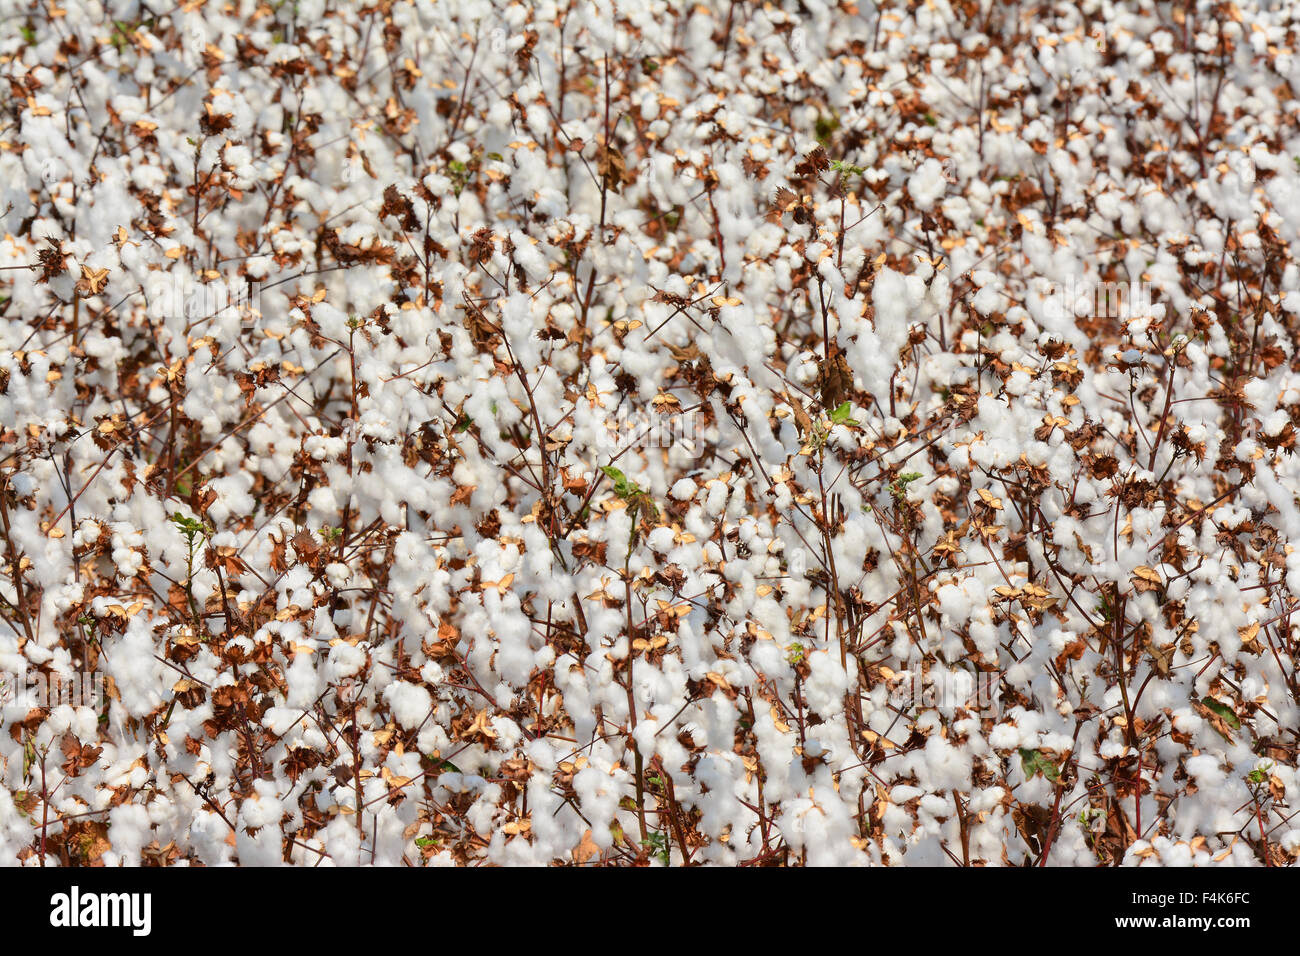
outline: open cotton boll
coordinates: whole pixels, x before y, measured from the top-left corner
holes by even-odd
[[[669,493],[675,499],[679,501],[688,501],[692,499],[696,493],[697,487],[696,483],[690,478],[682,478],[675,482],[672,486]]]
[[[273,866],[282,863],[280,844],[276,828],[284,812],[284,806],[278,798],[275,786],[268,781],[256,780],[253,786],[254,793],[240,804],[236,834],[236,850],[241,866]]]
[[[320,676],[314,662],[314,655],[300,652],[296,656],[286,672],[288,687],[287,702],[290,706],[307,708],[320,694]]]
[[[936,159],[928,159],[921,163],[909,179],[907,185],[908,190],[919,209],[929,211],[946,190],[947,185],[942,164]]]
[[[110,809],[108,816],[108,836],[112,849],[105,854],[105,865],[140,866],[141,851],[151,839],[151,824],[148,811],[143,805],[123,804]]]
[[[404,681],[394,681],[385,688],[382,696],[392,707],[395,718],[401,726],[407,729],[416,729],[427,719],[432,708],[432,698],[426,689]]]
[[[828,651],[820,651],[807,656],[811,674],[806,684],[809,706],[820,715],[827,718],[837,715],[843,708],[844,694],[849,682],[849,678],[840,662],[837,654],[833,654]]]
[[[154,641],[145,621],[139,617],[131,619],[126,632],[111,644],[111,656],[108,672],[113,678],[120,702],[131,717],[139,719],[164,703],[162,677],[163,666],[156,658]]]
[[[193,843],[200,858],[206,866],[226,865],[235,849],[229,846],[227,838],[231,832],[229,824],[218,815],[204,807],[197,809],[190,820],[188,836]]]
[[[366,666],[367,652],[365,646],[352,644],[345,642],[340,642],[331,647],[327,658],[328,674],[328,680],[337,681],[349,678],[357,674]]]

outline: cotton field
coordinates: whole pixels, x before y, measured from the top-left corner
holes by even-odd
[[[1300,6],[1287,2],[714,1],[257,0],[0,0],[0,864],[34,867],[147,865],[1290,866],[1300,859],[1300,684],[1300,267]]]

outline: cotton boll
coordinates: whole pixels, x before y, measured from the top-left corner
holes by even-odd
[[[682,478],[675,483],[670,490],[670,495],[677,500],[682,501],[688,501],[694,496],[697,487],[694,481],[688,478]]]
[[[155,658],[155,644],[144,619],[137,617],[131,619],[127,632],[113,644],[109,661],[109,672],[113,678],[123,707],[131,717],[141,718],[165,702],[162,695],[162,664]]]
[[[584,814],[588,819],[603,820],[612,820],[618,801],[618,792],[611,777],[591,767],[587,767],[575,774],[573,782],[574,790],[577,795]],[[607,826],[597,826],[592,828],[592,839],[596,846],[602,849],[607,849],[613,845],[613,838]]]
[[[139,804],[123,804],[110,809],[108,816],[108,836],[112,849],[104,854],[105,865],[140,866],[141,851],[151,840],[151,826],[147,809]]]
[[[728,491],[727,485],[719,481],[712,481],[707,486],[707,496],[705,504],[706,510],[710,515],[720,515],[725,507]]]
[[[1197,755],[1186,760],[1187,773],[1196,781],[1198,787],[1205,787],[1210,788],[1222,785],[1226,779],[1226,775],[1220,767],[1218,759],[1208,754]]]
[[[428,691],[421,687],[404,681],[395,681],[385,688],[382,696],[392,709],[394,718],[400,726],[408,730],[417,728],[425,721],[432,709],[432,699]]]
[[[1020,746],[1022,739],[1021,733],[1015,725],[1007,723],[1002,723],[995,726],[988,736],[988,745],[996,750],[1009,750]]]
[[[331,585],[336,588],[342,588],[346,586],[351,577],[352,572],[348,565],[337,562],[331,562],[325,569],[326,575]]]
[[[647,538],[647,546],[657,553],[666,553],[673,549],[675,533],[671,528],[662,526],[653,530]]]
[[[291,707],[309,708],[320,693],[320,685],[319,676],[314,661],[314,655],[299,652],[285,672],[288,685],[286,701]]]
[[[517,608],[506,605],[491,616],[492,628],[496,636],[497,652],[496,667],[506,681],[515,687],[522,687],[527,684],[532,672],[535,656],[529,640],[532,634],[530,622]]]
[[[253,795],[242,802],[239,809],[236,836],[236,851],[241,866],[272,866],[281,864],[281,841],[278,825],[285,809],[276,794],[275,786],[268,781],[255,780]]]
[[[227,864],[234,851],[227,841],[227,837],[231,832],[229,824],[219,816],[205,808],[197,810],[191,819],[188,834],[202,862],[208,866],[218,866]]]
[[[810,707],[825,719],[841,713],[843,706],[844,695],[848,685],[848,676],[836,655],[824,651],[807,655],[807,659],[811,669],[811,674],[805,685]]]
[[[947,186],[943,171],[943,167],[936,159],[927,159],[917,169],[907,181],[908,191],[919,209],[929,211],[946,190]]]
[[[351,677],[359,673],[366,666],[366,651],[363,646],[341,642],[331,647],[327,661],[329,670],[328,677],[331,681],[337,681]]]
[[[353,821],[341,813],[325,827],[323,842],[328,856],[329,865],[359,866],[362,859],[360,836]]]

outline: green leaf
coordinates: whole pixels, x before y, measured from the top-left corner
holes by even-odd
[[[661,832],[649,833],[647,838],[639,842],[651,852],[666,866],[670,864],[670,855],[666,835]]]
[[[917,472],[908,472],[900,475],[890,487],[890,490],[896,499],[901,499],[905,496],[907,485],[923,477],[921,473]]]
[[[1201,703],[1222,719],[1235,730],[1241,728],[1241,723],[1240,719],[1232,708],[1209,696],[1202,698]]]
[[[833,115],[827,116],[819,116],[815,122],[815,134],[818,141],[824,146],[828,145],[832,136],[841,126],[838,116]]]
[[[1027,778],[1031,778],[1041,773],[1050,781],[1054,783],[1059,780],[1060,773],[1057,767],[1039,751],[1023,748],[1018,749],[1022,763],[1022,767]]]
[[[852,403],[849,401],[845,401],[831,412],[830,417],[832,423],[839,424],[858,424],[851,418],[852,408]]]
[[[195,519],[186,516],[177,510],[172,517],[172,521],[180,531],[188,537],[192,537],[197,534],[202,534],[204,531],[204,525]]]
[[[613,466],[602,466],[601,470],[614,484],[615,492],[619,497],[628,498],[639,493],[640,489],[635,483],[630,481],[621,470]]]

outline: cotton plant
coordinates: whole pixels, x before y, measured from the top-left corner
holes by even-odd
[[[1300,852],[1296,802],[1296,429],[1300,141],[1288,132],[1296,67],[1289,7],[1196,4],[1172,19],[1152,5],[766,4],[392,2],[363,10],[319,1],[157,11],[65,1],[60,8],[4,2],[8,123],[0,134],[0,533],[0,859],[12,864],[317,865],[1292,865]]]

